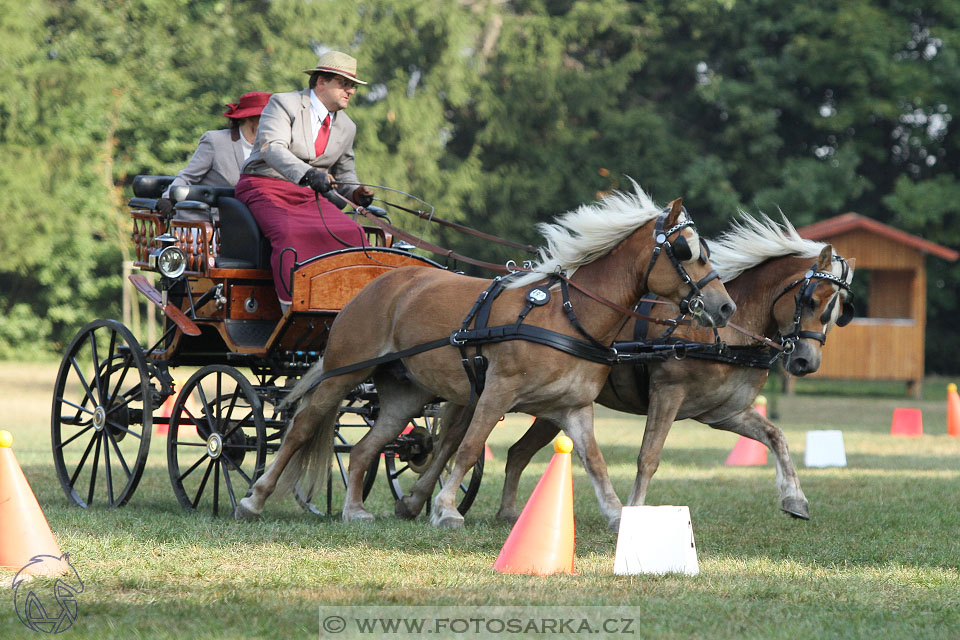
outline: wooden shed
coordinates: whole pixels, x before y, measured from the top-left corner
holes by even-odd
[[[909,394],[919,397],[923,378],[926,313],[926,255],[930,254],[949,261],[956,261],[960,255],[953,250],[855,213],[847,213],[797,230],[802,237],[832,244],[837,252],[846,258],[856,258],[854,285],[866,281],[867,299],[856,299],[857,315],[847,327],[833,329],[828,337],[820,368],[815,375],[823,378],[904,380]]]

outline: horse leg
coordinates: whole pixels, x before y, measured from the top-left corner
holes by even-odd
[[[802,490],[791,458],[786,440],[780,428],[751,408],[727,420],[710,426],[714,428],[727,430],[755,440],[767,446],[774,457],[776,469],[776,483],[780,499],[781,510],[796,518],[809,520],[809,503]]]
[[[537,418],[520,439],[509,448],[506,461],[504,483],[500,506],[496,518],[513,523],[520,516],[516,503],[519,481],[522,473],[536,452],[551,442],[560,431],[557,426],[545,418]]]
[[[573,440],[574,448],[581,460],[593,485],[602,513],[606,518],[610,529],[615,531],[619,529],[622,505],[611,484],[603,456],[595,439],[593,427],[593,404],[581,408],[572,410],[561,417],[559,421],[564,431]]]
[[[488,384],[487,388],[479,398],[467,431],[456,453],[454,465],[447,482],[434,498],[431,521],[434,526],[450,528],[458,528],[463,526],[464,519],[457,509],[457,493],[459,486],[466,474],[483,453],[484,444],[501,416],[513,405],[514,397],[506,390],[500,389]]]
[[[373,427],[351,448],[349,461],[346,494],[342,512],[342,522],[372,521],[375,517],[363,508],[363,480],[366,472],[384,447],[398,436],[413,417],[421,413],[424,405],[432,399],[434,395],[410,383],[397,381],[391,374],[375,376],[375,381],[380,407],[379,413]]]
[[[248,520],[256,518],[262,511],[266,500],[273,494],[284,471],[297,475],[303,470],[304,458],[310,453],[302,449],[306,444],[319,451],[324,445],[323,439],[329,439],[332,448],[333,431],[336,421],[339,404],[356,382],[347,376],[323,381],[306,399],[306,403],[295,415],[284,436],[276,457],[264,473],[251,487],[247,495],[238,502],[234,515],[237,520]],[[289,470],[288,465],[297,453],[301,453]]]
[[[462,440],[472,415],[464,406],[446,403],[441,412],[439,430],[443,436],[433,453],[433,457],[428,467],[411,487],[409,493],[395,503],[395,516],[404,519],[415,519],[431,495],[440,475]]]
[[[637,473],[634,485],[627,503],[630,506],[643,505],[650,482],[658,467],[664,444],[684,398],[682,391],[674,387],[664,390],[651,391],[647,418],[640,451],[637,460]]]

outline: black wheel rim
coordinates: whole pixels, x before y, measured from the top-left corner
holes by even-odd
[[[261,403],[252,386],[238,369],[224,365],[210,365],[196,372],[180,390],[171,413],[167,444],[168,470],[176,497],[184,509],[209,512],[214,516],[233,515],[237,503],[264,471],[267,446],[265,425]]]
[[[388,450],[384,455],[384,463],[387,479],[391,492],[396,500],[400,500],[421,475],[423,465],[417,465],[400,459],[396,453]],[[465,515],[473,503],[478,493],[483,474],[484,458],[482,454],[477,462],[461,482],[458,491],[458,502],[457,507],[461,515]],[[437,432],[439,427],[438,419],[434,417],[426,417],[414,421],[414,427],[422,426],[430,433],[434,441],[434,449],[439,445]],[[446,463],[437,484],[442,488],[452,469],[453,459]],[[431,501],[426,502],[427,512],[431,509]]]
[[[122,506],[130,499],[140,481],[149,451],[154,401],[149,372],[142,349],[129,330],[117,321],[102,319],[88,323],[74,338],[62,359],[55,386],[51,416],[51,438],[54,462],[61,485],[69,501],[82,507],[98,504],[114,507]]]

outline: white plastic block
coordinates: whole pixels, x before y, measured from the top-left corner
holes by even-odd
[[[843,467],[847,466],[842,431],[838,430],[815,430],[807,432],[804,462],[806,467]]]
[[[679,573],[693,576],[699,574],[699,568],[689,507],[685,506],[625,506],[622,510],[613,572],[618,575]]]

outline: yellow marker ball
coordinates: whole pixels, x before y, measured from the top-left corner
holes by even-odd
[[[957,392],[957,385],[954,383],[949,383],[947,387],[947,391],[948,393]]]
[[[559,435],[556,439],[554,443],[554,449],[556,453],[570,453],[573,449],[573,444],[572,440],[568,437],[564,435]]]
[[[4,430],[0,430],[0,447],[8,448],[12,446],[13,441],[13,437],[11,432]]]
[[[765,396],[762,395],[758,395],[755,400],[755,405],[766,406],[768,402]]]

